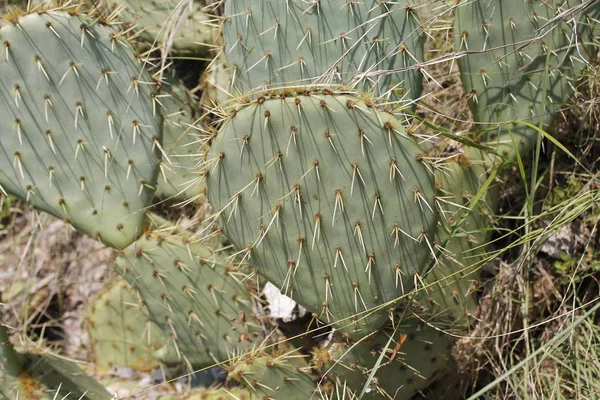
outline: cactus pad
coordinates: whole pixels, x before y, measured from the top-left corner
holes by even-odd
[[[88,400],[109,400],[111,397],[105,389],[95,381],[89,377],[74,363],[48,354],[22,354],[15,352],[8,338],[7,332],[4,326],[0,325],[0,393],[2,399],[11,400],[27,399],[36,400],[52,400],[66,398],[76,398]]]
[[[469,105],[477,122],[481,123],[480,130],[487,130],[491,124],[502,124],[499,128],[486,132],[485,140],[497,143],[500,153],[507,155],[514,154],[513,137],[518,151],[526,151],[535,143],[536,133],[530,127],[506,121],[523,120],[543,128],[551,122],[560,105],[566,103],[573,91],[573,85],[567,77],[578,75],[573,72],[584,66],[582,60],[571,56],[576,41],[572,34],[571,27],[563,23],[549,22],[563,7],[563,1],[517,0],[467,1],[457,7],[457,16],[455,20],[455,48],[473,53],[458,59],[464,88],[469,100]]]
[[[227,369],[228,373],[228,379],[236,381],[252,393],[257,399],[279,399],[300,400],[310,398],[317,385],[313,378],[308,372],[308,367],[302,356],[293,352],[282,354],[268,355],[258,349],[233,360]]]
[[[162,333],[157,326],[146,319],[141,311],[142,307],[134,290],[125,282],[121,280],[113,284],[93,302],[89,315],[89,325],[88,330],[93,353],[93,358],[97,367],[107,369],[113,366],[133,368],[139,371],[149,371],[158,366],[154,351],[162,347],[164,342]]]
[[[115,30],[85,18],[58,11],[48,11],[16,17],[0,23],[0,40],[3,44],[0,67],[0,190],[17,196],[111,246],[124,249],[143,231],[146,216],[140,211],[151,202],[158,171],[157,150],[152,147],[162,139],[158,116],[153,115],[151,95],[148,91],[150,79],[134,56],[132,49]]]
[[[422,86],[422,72],[412,67],[424,58],[423,37],[416,12],[411,6],[411,1],[400,1],[388,2],[377,0],[355,1],[342,0],[316,1],[293,0],[287,1],[234,0],[226,2],[223,30],[225,53],[232,71],[234,86],[241,92],[263,86],[284,83],[294,85],[307,84],[318,80],[323,83],[356,83],[358,89],[386,96],[393,93],[395,98],[406,95],[407,99],[415,99],[420,95]],[[403,72],[378,74],[382,70],[391,70],[409,68]]]
[[[167,338],[167,347],[159,356],[168,364],[184,361],[193,365],[210,365],[229,358],[229,352],[245,350],[261,340],[258,324],[253,318],[251,302],[246,286],[241,281],[244,274],[229,265],[209,248],[189,242],[191,234],[177,232],[168,228],[144,234],[138,241],[121,253],[117,259],[119,273],[138,290],[152,320],[160,326]]]
[[[199,112],[195,104],[195,100],[188,91],[186,87],[174,77],[168,77],[161,93],[162,113],[164,117],[163,126],[163,139],[162,148],[165,156],[161,162],[161,174],[158,179],[156,195],[162,198],[173,198],[186,201],[194,201],[201,197],[204,187],[201,183],[197,165],[202,147],[193,127]]]
[[[328,361],[324,363],[325,370],[330,371],[328,377],[333,380],[338,388],[345,388],[356,396],[360,394],[382,351],[386,352],[370,384],[366,389],[362,399],[408,399],[420,392],[446,373],[451,363],[452,340],[442,332],[412,318],[403,320],[395,333],[384,330],[378,333],[372,338],[359,343],[349,344],[342,342],[334,343],[329,349]],[[351,394],[345,398],[354,398]]]
[[[423,284],[428,287],[419,292],[420,304],[428,308],[430,313],[436,315],[444,314],[450,316],[456,325],[468,322],[468,316],[476,311],[477,304],[474,295],[479,274],[479,270],[485,257],[487,243],[490,239],[494,222],[491,215],[496,212],[499,196],[497,188],[487,187],[483,196],[479,192],[487,178],[486,168],[478,162],[483,156],[477,151],[469,151],[467,155],[460,155],[458,159],[447,163],[443,171],[436,174],[436,186],[438,190],[436,205],[441,215],[439,228],[436,233],[435,241],[438,245],[437,261],[424,276]]]
[[[352,95],[311,94],[296,92],[269,99],[262,97],[235,110],[223,124],[212,146],[206,169],[209,201],[222,219],[223,230],[245,258],[283,292],[314,313],[322,320],[348,332],[365,335],[382,326],[388,317],[387,303],[409,292],[429,259],[431,240],[438,220],[434,205],[434,178],[423,158],[418,144],[392,115],[379,111],[371,101],[358,99]],[[373,312],[364,319],[367,310]]]
[[[168,47],[178,54],[191,56],[204,54],[212,47],[216,33],[216,22],[212,20],[210,16],[202,11],[202,5],[196,0],[183,1],[175,0],[112,0],[112,11],[118,12],[119,18],[126,22],[126,26],[134,26],[138,34],[140,45],[145,43],[155,48],[163,50]]]

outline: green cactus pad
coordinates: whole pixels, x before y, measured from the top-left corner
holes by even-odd
[[[93,356],[96,366],[103,369],[107,369],[116,366],[132,368],[141,371],[149,371],[158,366],[158,361],[154,353],[158,349],[162,347],[164,342],[162,333],[159,328],[144,317],[137,295],[131,287],[125,282],[121,280],[112,285],[93,302],[89,314],[88,329]]]
[[[423,285],[427,286],[418,295],[421,305],[426,306],[431,314],[438,315],[442,314],[449,315],[456,325],[468,323],[468,317],[475,312],[477,305],[474,295],[477,287],[476,283],[479,277],[479,271],[486,254],[486,244],[490,239],[494,222],[492,216],[496,212],[499,199],[499,193],[496,187],[488,187],[483,195],[473,204],[487,178],[485,167],[479,161],[483,155],[476,151],[468,151],[469,155],[460,155],[458,159],[447,163],[444,169],[436,174],[436,185],[438,192],[436,199],[436,206],[440,212],[440,228],[436,231],[435,241],[438,245],[438,255],[435,262],[423,278]]]
[[[599,56],[598,52],[600,49],[600,3],[596,2],[592,2],[589,6],[585,8],[579,20],[580,42],[584,47],[588,59],[593,59]]]
[[[173,77],[167,77],[164,88],[161,92],[159,101],[162,105],[162,113],[164,117],[162,150],[164,151],[164,156],[161,162],[161,174],[158,179],[156,195],[161,198],[172,198],[184,201],[193,201],[203,197],[204,186],[200,181],[197,164],[203,147],[193,126],[199,115],[199,111],[195,105],[195,100],[182,83]]]
[[[233,360],[226,369],[228,373],[228,380],[236,381],[248,390],[258,399],[279,399],[300,400],[309,399],[318,385],[308,371],[308,366],[302,355],[294,352],[270,355],[255,349],[252,353],[245,354]]]
[[[197,391],[185,395],[185,400],[252,400],[257,399],[248,391],[243,389],[231,388],[217,388]],[[179,400],[182,398],[180,393],[176,395],[168,394],[166,395],[161,395],[157,400]]]
[[[105,389],[81,370],[77,365],[69,361],[47,354],[40,355],[36,354],[20,354],[16,352],[9,341],[6,329],[0,324],[0,394],[3,399],[10,400],[29,399],[34,400],[50,400],[61,399],[66,397],[85,400],[108,400],[112,398]]]
[[[118,18],[124,21],[128,27],[134,27],[138,34],[138,42],[143,46],[147,45],[164,50],[168,48],[180,55],[195,56],[203,55],[213,46],[216,35],[216,27],[218,23],[209,15],[202,11],[203,6],[199,2],[194,0],[181,2],[177,0],[111,0],[111,11],[118,13]]]
[[[418,144],[392,115],[378,110],[372,102],[350,95],[282,93],[281,97],[269,99],[261,98],[240,107],[225,121],[212,145],[206,168],[208,195],[214,210],[220,214],[224,231],[244,257],[283,292],[314,313],[322,320],[350,333],[365,335],[382,326],[388,317],[387,303],[412,290],[418,274],[426,267],[437,219],[434,203],[434,179],[423,159]],[[365,319],[365,311],[382,306]]]
[[[510,156],[530,149],[538,136],[536,132],[527,126],[506,121],[522,120],[544,128],[551,122],[560,106],[568,101],[575,84],[567,77],[578,76],[578,70],[584,66],[583,61],[573,54],[575,40],[571,27],[563,23],[546,23],[560,12],[564,1],[516,0],[494,0],[490,1],[465,1],[456,8],[455,31],[455,49],[471,53],[458,59],[463,84],[469,100],[469,105],[481,130],[487,130],[484,140],[495,143],[500,153]],[[501,124],[498,129],[488,130],[496,124]]]
[[[219,53],[206,68],[201,77],[200,82],[202,89],[202,94],[200,100],[200,104],[209,110],[216,106],[221,105],[227,101],[232,100],[233,96],[231,89],[232,80],[230,70],[226,65],[226,60],[223,53]]]
[[[0,67],[0,190],[20,197],[38,208],[70,223],[76,228],[113,247],[125,248],[144,230],[145,216],[142,211],[151,201],[158,172],[158,150],[152,147],[162,139],[158,115],[153,115],[149,77],[135,57],[131,48],[115,30],[82,16],[77,16],[58,11],[48,11],[16,17],[0,23],[0,40],[3,44]]]
[[[395,99],[406,95],[405,100],[412,100],[420,96],[422,85],[422,72],[413,66],[424,59],[423,38],[416,11],[412,7],[413,1],[398,1],[388,2],[377,0],[355,1],[342,0],[316,1],[292,0],[288,1],[230,0],[225,3],[225,19],[223,26],[225,53],[232,71],[234,87],[242,93],[264,85],[282,84],[301,85],[318,81],[322,83],[355,83],[358,90],[364,90]],[[402,72],[377,74],[381,70],[406,69]]]
[[[357,343],[348,344],[343,342],[337,342],[330,346],[323,369],[329,371],[328,378],[334,381],[338,388],[347,388],[346,398],[354,398],[350,393],[360,394],[380,356],[382,351],[386,352],[370,384],[366,389],[362,399],[409,399],[426,388],[433,382],[446,374],[452,364],[451,352],[452,342],[450,337],[414,318],[407,319],[401,321],[397,331],[383,331],[376,334],[374,338]]]
[[[167,338],[167,347],[159,355],[163,362],[170,364],[184,361],[194,366],[209,365],[228,359],[231,352],[244,350],[261,341],[258,324],[253,317],[251,302],[247,287],[241,282],[244,275],[241,271],[231,266],[209,248],[191,242],[189,233],[179,233],[171,227],[147,233],[131,246],[122,252],[117,259],[118,271],[140,293],[151,320],[160,326]]]

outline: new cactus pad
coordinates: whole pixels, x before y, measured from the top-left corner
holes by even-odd
[[[0,66],[0,190],[17,196],[111,246],[124,249],[143,231],[145,220],[142,210],[151,202],[158,171],[158,158],[161,136],[158,114],[153,114],[150,79],[128,43],[112,28],[87,18],[60,11],[48,11],[19,16],[15,15],[0,22],[0,41],[3,45]]]
[[[213,142],[206,170],[209,201],[220,216],[224,231],[247,260],[283,292],[314,313],[322,320],[346,332],[363,336],[382,326],[388,317],[388,303],[411,291],[431,256],[431,238],[435,231],[438,218],[434,203],[434,179],[415,139],[408,135],[395,117],[379,110],[373,103],[350,94],[322,94],[290,91],[269,99],[261,97],[232,111]]]
[[[222,27],[225,44],[225,53],[231,70],[233,86],[241,93],[260,87],[283,84],[290,85],[304,85],[316,82],[328,84],[343,83],[348,84],[353,83],[358,90],[370,91],[378,96],[397,98],[405,96],[408,101],[416,98],[421,94],[422,80],[421,70],[413,67],[423,58],[423,46],[424,40],[416,12],[411,1],[386,2],[377,0],[353,1],[342,0],[314,1],[293,0],[288,1],[236,0],[225,2],[225,20]]]

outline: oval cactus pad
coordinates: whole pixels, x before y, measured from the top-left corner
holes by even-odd
[[[378,328],[387,320],[388,308],[383,307],[376,312],[371,310],[408,292],[414,288],[415,274],[423,271],[430,256],[430,240],[438,220],[433,204],[434,190],[433,176],[424,163],[419,146],[394,116],[376,109],[373,103],[348,95],[295,93],[271,99],[260,98],[239,108],[222,126],[213,144],[207,166],[208,196],[214,209],[221,215],[224,231],[244,256],[285,293],[327,322],[336,322],[335,326],[360,335]]]
[[[0,42],[3,48],[0,63],[0,190],[20,197],[36,207],[68,222],[78,229],[113,247],[122,248],[133,242],[143,229],[145,218],[141,210],[151,202],[158,171],[158,145],[162,136],[158,115],[154,115],[148,75],[125,40],[113,29],[85,18],[57,11],[24,15],[0,25]]]

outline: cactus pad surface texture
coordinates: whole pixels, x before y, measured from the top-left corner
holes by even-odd
[[[60,11],[43,11],[4,19],[0,24],[0,40],[3,44],[0,64],[0,190],[20,197],[36,207],[68,222],[78,229],[113,247],[125,248],[144,230],[145,217],[141,210],[151,202],[158,171],[158,150],[153,146],[161,140],[160,116],[153,114],[149,77],[135,57],[132,49],[116,30],[88,18]]]
[[[81,370],[77,365],[70,361],[48,354],[22,354],[16,352],[9,340],[6,328],[0,324],[0,395],[2,399],[11,400],[52,400],[64,398],[78,398],[82,400],[108,400],[112,398],[105,389]]]
[[[279,399],[300,400],[310,398],[318,385],[309,372],[304,356],[293,350],[285,353],[280,353],[276,351],[272,354],[265,353],[260,350],[255,350],[232,360],[230,364],[226,369],[228,373],[228,380],[237,381],[258,399]]]
[[[495,0],[491,1],[466,1],[456,7],[455,32],[455,46],[457,50],[473,52],[467,56],[458,59],[463,84],[469,100],[469,105],[487,141],[497,143],[499,153],[510,156],[516,150],[525,151],[531,147],[538,136],[530,127],[512,121],[526,121],[543,129],[552,121],[561,104],[565,103],[573,92],[574,85],[571,81],[584,65],[584,61],[575,52],[575,39],[572,27],[553,17],[576,2],[528,0]],[[499,129],[491,129],[496,124],[500,124]]]
[[[131,246],[122,252],[117,259],[118,272],[138,290],[151,320],[160,326],[166,338],[167,345],[158,355],[163,362],[170,364],[185,362],[192,365],[210,365],[228,359],[230,352],[246,350],[261,341],[260,327],[253,314],[248,288],[244,285],[242,272],[231,266],[219,255],[209,248],[192,242],[189,238],[193,235],[188,232],[179,232],[171,227],[164,227],[145,234]]]
[[[157,48],[163,50],[169,49],[172,53],[188,56],[197,56],[205,54],[213,43],[216,35],[215,23],[212,17],[202,11],[202,5],[199,1],[159,0],[115,0],[111,3],[111,11],[118,12],[118,18],[124,21],[127,26],[135,27],[138,34],[137,42],[144,47]]]
[[[134,368],[139,371],[149,371],[158,366],[158,361],[154,352],[163,346],[163,335],[159,328],[145,317],[136,292],[124,280],[120,280],[108,286],[104,293],[100,294],[93,302],[89,312],[88,330],[93,357],[96,365],[99,369],[107,370],[113,366]]]
[[[156,195],[161,198],[171,198],[186,201],[193,201],[199,199],[204,189],[204,185],[200,182],[200,178],[198,165],[202,148],[193,126],[199,115],[199,111],[195,104],[196,100],[187,90],[185,86],[174,76],[166,76],[161,90],[160,99],[162,106],[162,113],[164,117],[163,126],[163,137],[162,148],[164,153],[161,162],[161,173],[158,179]]]
[[[330,376],[339,388],[343,388],[357,397],[363,391],[363,387],[381,355],[385,351],[382,360],[369,386],[364,389],[363,399],[409,399],[426,388],[439,377],[443,376],[451,365],[452,339],[443,332],[427,325],[415,318],[403,318],[396,330],[390,327],[375,334],[366,340],[358,343],[348,344],[341,341],[329,346],[329,361],[325,363],[324,369],[330,372]]]
[[[377,0],[355,1],[342,0],[314,1],[293,0],[289,1],[271,0],[228,0],[225,4],[225,20],[222,27],[226,53],[234,87],[242,93],[254,88],[279,84],[302,85],[314,82],[329,83],[355,83],[357,89],[368,91],[384,97],[415,99],[420,95],[422,86],[422,73],[418,68],[408,68],[423,60],[423,34],[420,30],[418,18],[411,1],[386,2]],[[377,71],[401,69],[410,69],[395,73],[378,74]]]
[[[206,169],[209,200],[221,218],[224,231],[240,251],[266,277],[283,292],[314,313],[323,321],[354,335],[363,336],[382,326],[388,317],[387,303],[412,290],[417,276],[426,265],[430,255],[430,235],[434,233],[438,217],[434,205],[434,178],[424,161],[418,143],[407,133],[395,117],[379,110],[368,99],[362,100],[349,93],[334,95],[326,89],[325,94],[300,91],[268,99],[262,97],[238,108],[223,124],[212,146]]]

